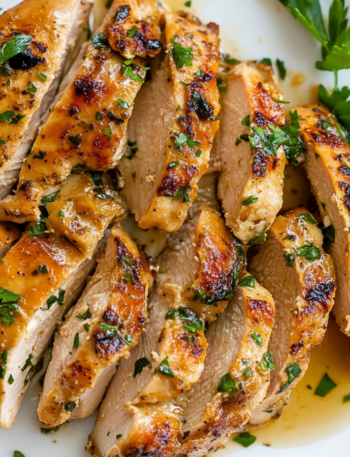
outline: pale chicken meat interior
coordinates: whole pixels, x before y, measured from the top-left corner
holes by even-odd
[[[241,275],[239,284],[226,309],[208,329],[206,333],[208,348],[203,372],[199,380],[183,400],[184,407],[181,446],[177,456],[204,456],[220,448],[233,432],[237,432],[249,419],[251,412],[264,399],[269,385],[270,369],[274,369],[273,362],[267,349],[274,321],[274,302],[270,293],[260,285],[248,272]]]
[[[333,306],[336,286],[334,267],[331,257],[322,250],[322,231],[317,227],[315,217],[305,208],[296,208],[277,218],[268,233],[266,243],[261,246],[250,262],[250,271],[272,294],[275,300],[276,314],[275,323],[269,344],[269,349],[276,368],[271,375],[271,382],[265,399],[253,412],[250,419],[250,425],[259,425],[280,414],[285,402],[286,395],[297,385],[304,375],[309,365],[311,348],[322,343],[327,326],[329,314]]]
[[[187,212],[197,195],[197,184],[201,176],[207,171],[213,139],[218,128],[219,94],[216,83],[219,55],[218,26],[211,23],[204,27],[195,16],[180,11],[176,13],[165,13],[165,39],[166,51],[157,56],[151,63],[151,81],[146,83],[140,92],[129,126],[129,139],[125,156],[119,165],[126,183],[123,191],[131,210],[141,228],[156,227],[165,232],[174,232],[178,231],[186,217]]]
[[[65,322],[56,335],[52,357],[46,375],[38,410],[39,419],[50,426],[57,426],[70,419],[81,419],[93,413],[101,401],[104,392],[115,372],[116,365],[121,357],[127,358],[131,349],[136,345],[146,323],[148,296],[154,281],[152,273],[153,259],[140,252],[119,222],[111,230],[105,250],[98,260],[98,266],[77,304],[70,311]]]
[[[228,73],[221,73],[226,89],[221,98],[220,128],[216,136],[213,149],[215,167],[219,169],[218,196],[221,201],[227,224],[238,238],[246,244],[253,244],[263,237],[266,231],[271,225],[282,206],[282,201],[285,155],[283,146],[269,146],[267,139],[273,132],[272,128],[281,128],[285,122],[284,106],[278,101],[282,96],[278,81],[270,66],[252,62],[235,64]]]
[[[74,46],[91,9],[92,3],[87,0],[55,0],[50,2],[46,0],[26,0],[17,6],[3,13],[0,19],[0,36],[2,53],[0,78],[2,89],[0,104],[1,121],[0,126],[0,200],[9,194],[16,183],[23,161],[28,153],[37,133],[39,125],[55,94],[67,60],[72,53]],[[17,52],[7,55],[6,47],[9,48],[11,42],[18,42],[23,41],[21,52]]]

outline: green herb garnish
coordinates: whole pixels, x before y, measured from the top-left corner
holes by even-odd
[[[135,363],[134,373],[133,376],[134,378],[143,371],[144,368],[149,367],[147,368],[152,368],[151,362],[146,358],[145,357],[138,359]]]
[[[315,391],[315,395],[319,396],[324,397],[332,390],[338,385],[331,379],[327,373],[325,373]]]
[[[173,57],[176,64],[177,68],[181,69],[184,65],[188,66],[192,66],[192,60],[194,59],[194,55],[192,53],[193,47],[187,48],[180,44],[177,40],[179,40],[178,39],[176,35],[172,40],[173,44],[172,49],[172,57]]]
[[[7,41],[1,46],[0,53],[0,65],[4,64],[8,60],[18,54],[27,50],[31,41],[33,36],[19,34],[14,36]]]
[[[245,448],[249,447],[250,446],[256,441],[256,437],[252,435],[248,432],[243,432],[241,433],[233,439],[233,440]]]
[[[242,205],[246,206],[251,204],[255,202],[260,198],[257,197],[251,196],[246,199],[242,201]]]

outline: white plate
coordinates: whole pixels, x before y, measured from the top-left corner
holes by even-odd
[[[260,456],[308,457],[312,456],[325,457],[334,454],[338,457],[349,456],[350,440],[350,403],[342,404],[342,396],[350,392],[350,377],[349,340],[345,337],[340,337],[334,323],[332,324],[324,344],[313,352],[311,366],[304,379],[294,392],[292,401],[278,421],[254,433],[258,438],[255,444],[246,450],[231,441],[225,449],[216,454],[218,457],[241,456],[249,457]],[[320,55],[320,45],[292,17],[280,4],[277,0],[192,0],[192,11],[204,21],[214,21],[220,25],[223,50],[242,60],[270,57],[274,60],[279,58],[285,61],[288,74],[283,86],[287,100],[292,102],[291,106],[316,101],[316,86],[321,83],[331,87],[333,82],[333,75],[317,71],[313,65]],[[27,457],[88,457],[83,448],[93,425],[96,416],[80,421],[74,421],[65,425],[57,432],[47,435],[41,434],[36,414],[39,386],[35,377],[23,401],[17,420],[17,424],[8,431],[0,429],[0,457],[13,457],[13,450],[19,450]],[[317,397],[307,388],[308,384],[314,389],[326,370],[338,385],[325,399]],[[5,10],[19,2],[15,0],[0,0],[0,7]],[[340,85],[349,84],[350,72],[341,72]],[[182,7],[184,1],[170,0],[172,6]],[[331,0],[323,0],[321,5],[327,9]],[[299,81],[303,84],[291,84]],[[350,0],[345,1],[350,6]]]

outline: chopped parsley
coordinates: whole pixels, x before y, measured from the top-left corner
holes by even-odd
[[[319,396],[324,397],[332,390],[338,385],[331,379],[327,373],[325,373],[315,391],[315,395]]]
[[[57,214],[58,217],[64,218],[65,217],[65,213],[61,210],[59,210]]]
[[[13,376],[11,375],[13,374],[10,374],[8,380],[8,382],[10,385],[13,384],[14,380]]]
[[[157,367],[156,372],[159,372],[163,374],[167,377],[170,378],[174,378],[174,374],[172,370],[169,365],[168,358],[167,356],[160,364],[158,368]]]
[[[313,219],[311,215],[307,214],[300,214],[298,217],[299,220],[304,220],[312,224],[316,224],[317,222]]]
[[[133,341],[133,340],[130,334],[125,334],[124,337],[124,339],[127,345],[130,346],[131,346],[131,345]]]
[[[254,276],[247,276],[241,280],[237,285],[237,286],[241,287],[245,287],[253,289],[255,288],[255,279],[252,277]]]
[[[257,62],[262,64],[265,65],[272,66],[272,60],[269,58],[264,58],[259,61]]]
[[[37,91],[37,87],[36,89],[35,85],[31,85],[27,90],[28,93],[36,93]]]
[[[248,244],[250,245],[261,244],[265,243],[266,239],[266,233],[263,233],[250,240]]]
[[[21,298],[21,296],[13,292],[7,290],[3,288],[0,288],[0,315],[4,324],[12,324],[15,320],[13,314],[18,308],[18,303]],[[4,358],[4,352],[3,355]]]
[[[217,79],[217,85],[219,92],[226,92],[228,87],[227,82],[226,80],[225,82],[221,76],[218,76]]]
[[[230,58],[232,57],[230,55],[226,53],[222,53],[221,55],[221,59],[226,63],[229,65],[234,65],[240,63],[240,61],[234,58]]]
[[[249,433],[250,432],[243,432],[234,438],[233,439],[233,440],[245,448],[249,447],[250,446],[255,442],[257,438]]]
[[[251,122],[250,115],[247,115],[241,122],[242,125],[249,127]]]
[[[262,346],[262,336],[260,334],[253,332],[252,331],[251,336],[254,340],[259,346]]]
[[[196,313],[187,308],[181,307],[180,308],[171,310],[166,314],[165,318],[166,320],[170,319],[174,319],[178,318],[187,324],[183,327],[192,333],[197,333],[197,330],[205,330],[205,326],[203,321],[198,317]]]
[[[276,63],[280,79],[283,80],[285,80],[286,75],[286,71],[284,62],[278,59],[277,58]]]
[[[82,142],[82,138],[80,136],[76,135],[77,136],[69,136],[68,139],[77,149],[81,144]]]
[[[44,152],[40,150],[37,152],[39,153],[33,156],[34,159],[38,159],[41,160],[45,158],[46,154],[46,152]]]
[[[36,223],[38,224],[34,226],[30,226],[28,229],[28,233],[30,236],[34,236],[43,235],[47,230],[46,224],[47,218],[43,218]]]
[[[312,261],[317,259],[321,256],[321,252],[317,247],[312,244],[309,245],[300,247],[295,251],[297,251],[299,255],[303,256],[306,260]]]
[[[301,373],[301,370],[298,364],[296,363],[292,363],[287,369],[288,379],[287,383],[283,385],[280,389],[278,393],[284,392],[294,381]]]
[[[327,243],[334,243],[336,234],[335,229],[333,225],[329,225],[328,227],[324,227],[323,226],[322,231],[324,238]]]
[[[270,351],[269,351],[265,353],[263,358],[268,368],[273,371],[276,368],[272,359],[272,355]]]
[[[88,324],[86,322],[83,326],[86,332],[89,332],[90,328]]]
[[[108,138],[110,140],[112,136],[112,131],[110,127],[102,127],[102,131]]]
[[[242,201],[242,205],[246,206],[251,204],[257,201],[260,198],[253,196],[251,196],[246,199]]]
[[[127,32],[127,36],[135,36],[137,34],[138,30],[136,26],[133,27]]]
[[[184,6],[189,7],[193,6],[192,5],[192,1],[190,0],[188,2],[187,0],[184,4]]]
[[[134,372],[133,376],[135,379],[137,375],[142,373],[143,369],[147,367],[150,368],[152,368],[151,362],[148,359],[144,357],[139,359],[135,362]]]
[[[65,409],[69,412],[71,412],[75,409],[76,405],[74,402],[70,402],[65,405]]]
[[[0,65],[4,64],[6,61],[20,53],[26,51],[28,48],[33,36],[20,34],[14,36],[7,41],[1,46],[0,53]]]
[[[131,105],[119,98],[118,101],[119,106],[123,109],[125,109],[125,110],[130,108]]]
[[[92,314],[89,307],[87,307],[86,312],[85,310],[84,314],[80,314],[76,315],[76,318],[83,320],[84,320],[88,319],[92,317]]]
[[[95,49],[101,49],[105,47],[105,46],[109,46],[107,37],[105,34],[101,33],[97,34],[92,37],[92,44]]]
[[[46,206],[46,203],[52,202],[55,201],[55,200],[57,196],[60,191],[58,191],[53,193],[52,193],[45,196],[41,198],[41,204],[42,206]]]
[[[192,53],[193,48],[191,47],[187,48],[182,45],[182,44],[178,42],[178,38],[176,35],[172,40],[173,44],[172,49],[172,56],[176,64],[177,68],[182,69],[184,65],[188,66],[192,66],[192,60],[194,59],[194,55]]]
[[[235,395],[237,391],[236,387],[237,383],[233,379],[230,373],[227,373],[227,374],[220,378],[218,390],[220,392],[229,394],[231,396]]]
[[[136,73],[133,72],[133,68],[130,66],[132,62],[131,60],[127,60],[126,62],[125,60],[122,69],[123,67],[123,74],[124,76],[139,82],[143,83],[144,81],[144,80],[141,76]],[[136,64],[135,67],[137,67]]]
[[[39,271],[44,274],[48,274],[48,270],[47,265],[43,264],[39,266]]]
[[[32,365],[32,363],[33,355],[31,354],[30,353],[24,365],[21,369],[22,372],[24,372],[28,367]]]
[[[182,186],[178,192],[174,195],[173,200],[180,200],[182,196],[182,200],[184,203],[191,202],[191,200],[187,192],[190,188],[191,187],[186,186]]]
[[[172,161],[174,162],[170,162],[167,167],[169,169],[177,167],[180,163],[177,161]]]
[[[66,290],[60,289],[58,293],[58,297],[54,296],[56,295],[51,295],[47,300],[47,304],[49,310],[53,304],[57,302],[61,307],[64,303],[65,291]]]
[[[80,345],[79,333],[77,332],[74,337],[73,348],[74,349],[78,349]]]

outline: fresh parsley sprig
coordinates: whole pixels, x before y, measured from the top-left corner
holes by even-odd
[[[319,85],[318,96],[320,102],[333,112],[343,126],[350,132],[350,88],[346,87],[338,88],[338,71],[345,69],[350,69],[350,27],[348,27],[348,7],[345,7],[344,0],[333,0],[329,10],[328,23],[328,29],[326,28],[319,0],[279,0],[291,13],[322,45],[322,60],[316,62],[316,68],[323,71],[330,71],[334,72],[334,89],[330,94],[323,85]]]

